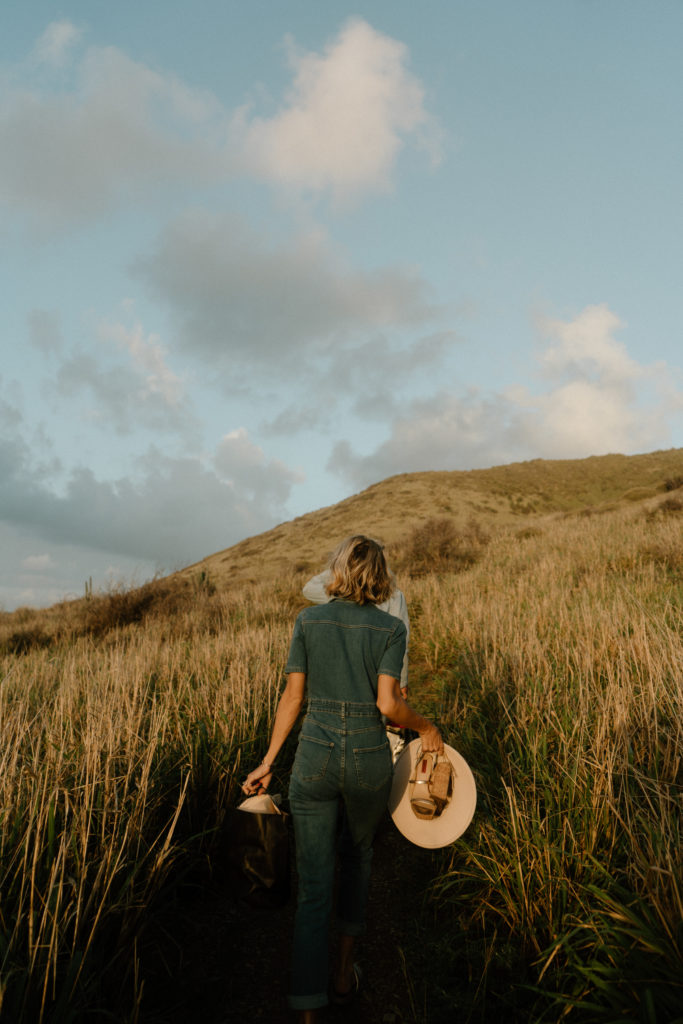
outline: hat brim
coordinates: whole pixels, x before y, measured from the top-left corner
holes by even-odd
[[[428,820],[418,818],[411,809],[409,781],[413,767],[421,747],[421,740],[415,739],[408,744],[396,761],[388,807],[395,825],[408,840],[421,847],[434,849],[449,845],[463,834],[472,820],[476,806],[476,786],[473,774],[464,758],[451,746],[445,744],[444,751],[453,768],[453,796],[439,817]]]
[[[238,805],[237,809],[247,812],[254,813],[281,814],[281,812],[271,797],[269,793],[262,793],[249,797]]]

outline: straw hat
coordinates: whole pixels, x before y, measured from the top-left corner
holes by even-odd
[[[254,813],[281,814],[282,813],[273,799],[268,793],[261,793],[248,798],[238,805],[238,810]]]
[[[396,762],[388,807],[395,825],[406,838],[417,845],[426,848],[439,848],[450,844],[462,835],[472,820],[476,805],[476,785],[472,772],[464,758],[451,746],[445,745],[444,752],[452,768],[453,791],[450,799],[439,815],[427,820],[416,816],[411,805],[412,788],[410,781],[414,766],[421,753],[421,740],[415,739],[407,745]]]

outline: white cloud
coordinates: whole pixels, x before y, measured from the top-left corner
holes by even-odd
[[[510,394],[517,402],[520,435],[539,449],[539,454],[551,457],[574,457],[584,455],[647,450],[663,442],[668,435],[667,421],[672,409],[665,396],[670,376],[663,364],[641,365],[630,356],[625,346],[613,336],[624,325],[606,304],[587,307],[570,322],[547,320],[543,326],[549,341],[539,360],[542,371],[554,387],[546,394],[532,395],[524,389]],[[652,395],[651,400],[644,400],[649,391]]]
[[[604,304],[586,307],[576,318],[567,323],[549,319],[541,322],[540,326],[545,335],[554,339],[554,343],[548,344],[540,357],[540,363],[551,379],[566,374],[588,379],[595,375],[603,383],[612,382],[622,384],[643,377],[648,371],[629,356],[626,348],[613,337],[614,332],[623,327],[624,323]]]
[[[236,357],[251,362],[286,364],[297,373],[296,356],[324,351],[352,331],[422,323],[432,315],[426,284],[414,269],[398,267],[366,272],[354,269],[320,231],[309,232],[278,247],[268,242],[236,218],[195,210],[186,212],[164,231],[152,256],[137,261],[133,269],[173,311],[180,343],[189,351],[211,359],[212,370],[223,361],[233,369]]]
[[[336,352],[327,373],[336,393],[353,396],[352,410],[354,415],[365,419],[386,421],[395,409],[400,407],[403,401],[402,388],[409,382],[411,390],[418,388],[421,377],[433,381],[435,369],[440,366],[449,347],[457,342],[457,334],[451,330],[418,337],[404,345],[391,341],[385,336],[378,336],[357,345],[348,345]]]
[[[329,432],[336,428],[340,419],[349,417],[384,424],[397,415],[403,404],[405,387],[416,388],[422,379],[432,380],[442,366],[449,347],[457,343],[458,337],[454,332],[445,331],[418,337],[407,344],[379,335],[357,344],[348,341],[332,348],[328,359],[313,363],[310,359],[299,373],[300,394],[261,427],[268,436],[292,435],[304,431]]]
[[[292,470],[279,460],[267,460],[262,448],[250,441],[246,428],[241,427],[224,435],[213,458],[213,465],[222,478],[239,492],[264,501],[282,504],[287,500],[292,484],[303,481],[303,476],[300,472]]]
[[[456,332],[446,331],[418,337],[403,345],[391,342],[386,336],[380,335],[355,345],[348,345],[343,352],[336,353],[331,368],[331,376],[337,388],[354,393],[368,389],[383,387],[389,389],[409,377],[414,381],[416,376],[423,372],[431,373],[434,366],[440,362],[449,346],[457,342]]]
[[[295,78],[284,108],[272,118],[251,117],[244,110],[234,126],[242,136],[245,163],[266,179],[289,186],[313,190],[330,190],[337,199],[368,190],[386,190],[389,186],[396,157],[407,140],[414,139],[421,146],[430,146],[434,160],[438,158],[437,124],[424,107],[424,87],[409,70],[407,46],[375,30],[365,20],[352,19],[322,53],[298,53],[290,41],[289,62]]]
[[[81,32],[67,20],[51,23],[37,42],[30,59],[13,71],[13,84],[0,95],[0,198],[14,212],[23,208],[37,225],[51,227],[104,215],[118,202],[148,200],[169,185],[195,187],[224,182],[237,174],[256,175],[268,181],[317,191],[330,189],[336,197],[389,187],[398,153],[408,139],[437,152],[435,120],[425,111],[423,86],[407,68],[407,48],[358,19],[349,23],[322,55],[289,53],[294,80],[285,108],[270,120],[227,109],[214,95],[132,59],[116,47],[87,47],[69,62]],[[67,80],[62,70],[68,61],[70,74]]]
[[[301,476],[279,461],[270,459],[240,431],[223,439],[211,457],[172,458],[151,448],[129,477],[102,481],[88,468],[73,469],[61,493],[54,490],[20,438],[0,440],[0,474],[4,482],[0,494],[0,522],[21,529],[47,543],[76,545],[171,569],[196,560],[269,527],[287,517],[285,505],[292,485]]]
[[[515,410],[518,437],[542,457],[559,458],[577,457],[615,452],[643,451],[657,446],[663,439],[662,423],[656,415],[638,407],[634,394],[621,387],[594,381],[575,380],[554,389],[545,395],[523,399]]]
[[[65,20],[50,23],[36,43],[33,52],[34,59],[41,63],[49,64],[55,67],[62,67],[67,61],[74,45],[82,37],[82,30]]]
[[[141,428],[178,434],[188,443],[199,438],[199,424],[186,391],[184,380],[168,364],[166,350],[157,334],[145,334],[140,322],[129,326],[116,322],[102,322],[94,328],[87,345],[67,345],[62,336],[57,315],[46,311],[34,311],[28,318],[29,342],[46,357],[52,357],[43,382],[43,393],[54,407],[62,411],[63,402],[68,402],[70,419],[85,421],[121,435],[130,434]]]
[[[156,72],[114,48],[90,48],[76,66],[75,86],[65,87],[58,83],[45,90],[29,79],[23,87],[5,90],[0,101],[0,193],[8,207],[24,207],[38,223],[59,224],[71,220],[101,215],[123,196],[134,199],[173,183],[216,181],[224,176],[226,168],[223,142],[225,115],[219,103],[208,93],[187,86],[172,75]],[[66,28],[44,40],[43,49],[55,59],[64,52],[69,38]]]
[[[631,453],[650,450],[668,443],[672,418],[681,411],[681,388],[672,384],[673,371],[662,364],[639,365],[613,336],[621,322],[606,306],[588,307],[571,322],[547,321],[544,327],[551,336],[538,358],[539,370],[547,385],[542,393],[534,393],[526,386],[508,389],[504,394],[483,395],[475,390],[463,396],[444,391],[411,403],[392,423],[390,436],[368,455],[358,455],[346,441],[336,444],[328,468],[363,486],[398,472],[480,467],[528,458],[578,458],[613,452]]]
[[[390,437],[368,455],[357,455],[346,441],[336,443],[327,467],[359,486],[366,486],[396,473],[438,469],[466,469],[514,459],[515,446],[509,435],[511,428],[511,410],[508,402],[501,398],[488,399],[475,392],[460,398],[442,391],[424,399],[413,401],[393,420]]]

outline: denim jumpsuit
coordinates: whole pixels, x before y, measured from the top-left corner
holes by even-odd
[[[340,845],[340,873],[337,905],[338,927],[342,933],[354,936],[363,933],[374,835],[388,800],[392,770],[390,749],[376,702],[378,674],[400,678],[406,640],[405,624],[373,605],[335,599],[328,604],[304,609],[297,618],[285,671],[306,673],[308,702],[292,771],[289,798],[295,832],[298,881],[298,900],[294,929],[292,973],[289,1003],[294,1010],[314,1009],[327,1004],[328,956],[328,932],[332,901],[339,802],[343,803],[344,821]]]

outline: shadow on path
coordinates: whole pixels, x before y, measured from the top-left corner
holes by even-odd
[[[293,1024],[297,1017],[288,1010],[286,1001],[291,937],[295,900],[281,910],[265,911],[237,906],[225,881],[216,876],[211,883],[178,896],[153,918],[139,948],[140,974],[145,986],[138,1024],[232,1024],[236,1022],[264,1021],[270,1024]],[[364,988],[352,1008],[327,1007],[321,1014],[321,1024],[353,1020],[357,1024],[410,1024],[434,1020],[424,1005],[423,984],[411,975],[412,955],[425,927],[424,892],[433,872],[433,855],[408,843],[387,818],[380,827],[375,846],[367,932],[358,945],[358,957],[364,969]]]

